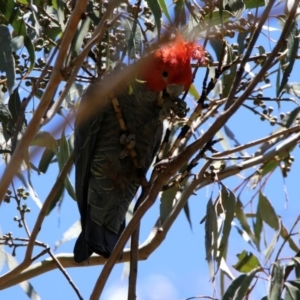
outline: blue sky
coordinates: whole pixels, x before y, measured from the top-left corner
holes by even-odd
[[[205,259],[204,236],[204,225],[198,224],[205,214],[206,204],[212,192],[214,200],[218,192],[218,184],[213,184],[208,187],[204,188],[189,200],[192,224],[192,231],[183,212],[178,217],[161,246],[145,261],[139,263],[138,289],[138,300],[184,299],[193,296],[201,295],[214,296],[212,283],[210,281],[208,267]],[[296,147],[293,154],[296,159],[288,178],[284,181],[278,169],[273,174],[264,191],[277,212],[282,218],[284,225],[289,229],[300,212],[299,191],[299,174],[300,166],[299,147]],[[66,194],[60,209],[54,209],[50,216],[45,219],[38,240],[48,244],[53,248],[56,241],[60,239],[64,233],[79,217],[76,203]],[[258,117],[243,108],[227,123],[241,144],[266,136],[277,127],[271,127],[265,122],[260,122]],[[76,299],[75,293],[59,270],[55,270],[29,280],[43,300],[62,299]],[[84,299],[88,299],[102,266],[95,267],[75,268],[66,269],[67,271],[83,295]],[[114,269],[107,283],[102,299],[115,300],[127,299],[127,278],[122,278],[124,264],[119,264]],[[1,229],[3,233],[13,231],[14,236],[25,237],[24,231],[19,229],[12,218],[17,214],[13,200],[10,205],[3,203],[0,210]],[[46,175],[33,175],[33,183],[39,197],[43,202],[55,181],[58,171],[56,167],[52,166]],[[236,261],[236,255],[244,250],[252,250],[233,228],[228,255],[228,264],[230,268]],[[146,239],[159,214],[159,200],[143,218],[140,240],[142,242]],[[27,299],[27,297],[18,285],[0,292],[1,299]],[[39,210],[32,200],[28,199],[28,205],[32,209],[27,219],[29,227],[32,228]],[[241,177],[235,176],[223,182],[228,188],[233,189],[242,182]],[[55,253],[68,253],[72,252],[75,239],[60,246]],[[251,299],[258,299],[267,294],[267,283],[260,285]],[[244,203],[248,202],[253,194],[250,189],[246,188],[241,198]],[[202,69],[197,76],[196,85],[200,91],[202,85],[203,71]],[[294,254],[286,247],[281,257],[289,257]],[[298,78],[297,73],[298,63],[290,80],[296,82]],[[22,260],[24,249],[19,248],[17,252],[17,259]],[[283,104],[282,111],[291,110],[292,106],[288,104]],[[269,43],[266,38],[260,41],[269,50]],[[242,177],[250,174],[253,170],[241,172]],[[272,103],[275,112],[279,115],[276,103]],[[188,102],[192,108],[194,104],[193,100],[189,97]],[[289,201],[286,203],[284,188],[287,192]],[[276,38],[276,33],[270,33],[270,37]],[[8,271],[5,265],[0,273]],[[269,25],[278,26],[273,20]],[[270,89],[266,94],[274,96]],[[236,276],[237,272],[231,268],[232,273]],[[16,188],[21,184],[16,180]],[[268,240],[272,238],[270,229]],[[0,167],[4,169],[4,163]],[[218,292],[218,281],[216,287]]]

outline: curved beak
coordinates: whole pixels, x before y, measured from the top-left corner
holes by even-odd
[[[166,87],[166,91],[169,95],[170,98],[175,98],[179,96],[184,90],[184,85],[174,84],[168,84]]]

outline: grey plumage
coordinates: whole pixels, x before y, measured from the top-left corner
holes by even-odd
[[[106,257],[110,255],[125,226],[125,216],[129,206],[140,184],[132,159],[126,152],[125,146],[120,143],[120,127],[112,104],[107,99],[105,105],[96,113],[80,124],[75,123],[75,142],[74,159],[76,168],[75,175],[76,195],[82,223],[82,232],[76,242],[74,250],[74,258],[76,262],[84,261],[94,252]],[[129,87],[125,87],[116,93],[128,131],[135,139],[135,149],[145,175],[159,147],[162,136],[163,128],[162,119],[168,115],[167,100],[163,106],[158,105],[159,94],[146,88],[144,83],[136,82],[130,87],[134,89],[129,92]],[[102,87],[98,80],[88,87],[82,101],[88,103],[91,97],[96,97],[95,90]]]

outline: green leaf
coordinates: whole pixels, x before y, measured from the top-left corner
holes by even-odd
[[[242,253],[238,254],[237,253],[238,261],[233,267],[240,272],[245,273],[247,273],[251,271],[256,268],[261,266],[257,257],[250,252],[248,252],[244,250]]]
[[[16,2],[21,3],[19,4],[29,5],[28,0],[16,0]]]
[[[80,28],[77,30],[72,43],[70,51],[72,53],[72,57],[77,57],[80,52],[81,48],[83,44],[83,41],[87,34],[88,33],[91,21],[92,20],[88,17],[86,17],[80,24]]]
[[[67,94],[67,95],[61,105],[63,107],[67,109],[72,108],[73,108],[75,104],[75,100],[79,98],[83,95],[84,87],[82,84],[77,83],[73,83],[70,88]]]
[[[0,0],[0,12],[4,17],[9,24],[13,27],[15,36],[23,36],[24,38],[24,44],[29,54],[30,66],[29,70],[30,72],[33,68],[35,63],[35,53],[33,45],[30,38],[28,37],[25,23],[23,19],[22,14],[20,10],[16,4],[15,5],[14,0]]]
[[[266,175],[274,171],[279,165],[279,160],[275,160],[273,159],[269,161],[268,161],[261,166],[260,165],[260,170],[259,174],[254,174],[251,179],[251,189],[254,189],[261,178],[262,178]],[[286,157],[286,153],[281,153],[277,156],[282,159]]]
[[[290,29],[288,34],[286,48],[288,50],[286,60],[281,63],[285,65],[285,67],[283,72],[283,76],[279,87],[277,91],[277,97],[278,97],[286,85],[292,71],[299,46],[299,32],[297,24],[295,20],[293,20],[290,25]],[[284,19],[279,19],[282,20]]]
[[[246,9],[251,9],[260,7],[265,6],[265,0],[244,0],[246,7]]]
[[[281,236],[285,241],[286,239],[291,249],[297,253],[300,249],[299,248],[294,241],[291,236],[288,232],[286,228],[282,223],[281,225],[281,229],[280,234]]]
[[[278,161],[274,160],[270,160],[272,161],[269,161],[263,165],[261,174],[260,175],[261,177],[265,176],[265,175],[270,173],[275,170],[278,166],[279,165]]]
[[[263,195],[260,191],[259,196],[258,210],[260,215],[263,221],[276,231],[279,230],[280,226],[280,223],[277,215],[273,207],[265,195]]]
[[[167,18],[170,23],[172,23],[171,16],[170,18],[169,11],[164,0],[158,0],[159,6],[160,4],[161,9]]]
[[[68,141],[68,145],[70,153],[73,153],[74,149],[75,137],[75,135],[73,131],[69,136]]]
[[[86,11],[89,17],[94,24],[94,25],[98,25],[98,24],[100,21],[99,15],[99,11],[94,9],[94,5],[93,1],[88,1],[88,5],[87,6]]]
[[[69,145],[66,139],[64,132],[62,132],[62,136],[61,137],[59,151],[57,154],[60,170],[62,169],[69,158],[71,154],[70,151]],[[75,200],[76,200],[76,196],[74,188],[70,180],[69,175],[67,175],[64,181],[65,187],[69,195]]]
[[[234,14],[227,10],[222,10],[222,16],[221,18],[219,9],[217,9],[213,11],[212,14],[207,14],[204,18],[205,22],[206,22],[211,26],[216,26],[227,22],[231,20],[230,19],[234,17]]]
[[[297,97],[300,98],[300,83],[294,82],[292,83],[287,83],[284,88],[284,91],[289,94]]]
[[[8,105],[11,115],[13,119],[14,123],[17,123],[20,111],[21,105],[20,97],[19,95],[18,88],[15,88],[9,99]]]
[[[197,88],[194,83],[190,86],[189,93],[193,96],[194,100],[195,100],[197,101],[200,97],[200,95],[197,89]]]
[[[243,210],[243,206],[241,201],[238,198],[237,200],[235,213],[236,215],[236,217],[239,221],[242,228],[248,235],[256,246],[258,250],[259,252],[260,250],[260,249],[258,241],[251,229],[250,225],[248,223],[247,218]]]
[[[52,135],[48,132],[44,131],[39,131],[34,138],[31,143],[31,146],[34,146],[45,147],[53,152],[57,152],[58,147],[57,142]]]
[[[53,0],[51,1],[52,3],[53,8],[57,10],[58,7],[57,0]]]
[[[268,281],[270,282],[270,286],[268,295],[268,299],[273,300],[277,299],[281,299],[281,296],[283,283],[284,267],[280,265],[280,261],[278,261],[273,264],[272,272],[271,277],[272,278]]]
[[[236,57],[236,56],[231,46],[232,45],[227,44],[226,46],[227,54],[227,59],[226,64],[232,64],[231,66],[228,71],[223,74],[222,79],[223,89],[222,93],[222,97],[225,98],[228,96],[232,86],[234,80],[236,76],[237,68],[237,64],[233,64],[232,63]],[[225,109],[226,109],[233,103],[234,99],[228,99],[227,104],[226,102]]]
[[[159,36],[160,36],[161,26],[161,20],[162,14],[160,6],[157,0],[146,0],[147,4],[148,2],[149,7],[151,10],[154,16],[155,21],[157,29],[158,35]]]
[[[220,259],[223,257],[226,246],[228,244],[228,240],[231,229],[231,224],[233,220],[235,211],[236,200],[235,195],[222,184],[221,197],[221,199],[222,205],[225,211],[225,217],[221,240],[219,246],[219,254],[217,258],[218,262],[220,262]]]
[[[24,37],[22,36],[15,36],[15,37],[11,39],[11,47],[12,51],[16,51],[15,52],[23,47],[24,47]]]
[[[252,270],[243,281],[234,298],[234,300],[241,300],[245,299],[244,297],[248,294],[249,290],[249,287],[251,283],[257,272],[259,272],[261,269],[261,267],[259,267],[257,268]]]
[[[174,201],[176,201],[175,197],[178,189],[177,187],[172,187],[161,193],[160,204],[160,219],[161,223],[163,223],[169,215],[172,210],[174,206]]]
[[[239,18],[243,13],[246,8],[245,4],[243,0],[227,0],[227,5],[226,3],[225,9],[226,9],[232,13],[233,13],[236,18]]]
[[[300,281],[298,280],[292,280],[294,281],[289,281],[284,283],[285,289],[285,295],[284,300],[296,300],[300,299]]]
[[[29,281],[24,281],[19,284],[22,289],[29,298],[33,300],[37,300],[41,299],[39,295],[37,293],[34,288],[30,283]],[[11,270],[15,269],[19,264],[15,257],[8,253],[3,251],[4,250],[0,250],[0,251],[4,253],[5,257],[5,260],[8,267]]]
[[[286,124],[285,124],[288,129],[293,123],[298,116],[300,112],[300,107],[298,107],[293,110],[292,111],[289,115],[286,121]]]
[[[254,226],[254,234],[256,238],[258,245],[260,245],[261,234],[263,225],[262,219],[258,210],[258,207],[257,209],[256,216],[256,220]]]
[[[209,41],[215,53],[216,57],[218,61],[221,59],[220,54],[221,56],[223,46],[223,42],[219,39],[211,38]]]
[[[186,25],[187,21],[187,19],[185,9],[185,1],[183,0],[177,0],[173,2],[174,7],[175,19],[174,23],[178,25],[176,26],[182,25]]]
[[[63,237],[59,240],[55,242],[54,251],[56,251],[58,247],[67,242],[73,239],[77,238],[81,231],[81,224],[80,220],[78,220],[69,228],[63,233]]]
[[[188,202],[186,202],[183,208],[184,210],[185,215],[190,226],[190,227],[192,231],[192,224],[190,215],[190,211],[189,207]]]
[[[49,166],[55,154],[53,151],[46,148],[43,153],[40,160],[38,167],[39,171],[42,173],[46,173]]]
[[[64,20],[65,22],[65,16],[64,12],[66,4],[65,3],[63,0],[57,0],[56,3],[57,3],[57,7],[56,11],[57,15],[57,19],[59,23],[62,30],[64,30],[66,25],[65,26]]]
[[[142,32],[140,27],[137,22],[133,21],[133,20],[128,18],[124,18],[122,21],[122,26],[125,31],[125,36],[128,46],[128,54],[131,59],[135,59],[139,56],[141,55],[142,47]]]
[[[64,194],[65,188],[63,185],[57,192],[55,195],[55,196],[52,201],[47,212],[47,215],[49,215],[54,208],[55,208],[56,204],[62,201]]]
[[[213,257],[215,258],[217,254],[218,238],[218,228],[216,211],[211,198],[210,198],[207,204],[206,210],[205,231],[205,243],[206,259],[208,264],[211,280],[215,275],[213,261]]]
[[[293,259],[293,262],[295,266],[295,275],[298,280],[300,279],[300,257],[295,257],[291,258]],[[299,254],[297,252],[296,256]]]
[[[267,245],[269,246],[264,250],[263,254],[265,257],[265,258],[267,262],[270,258],[277,244],[278,240],[280,236],[280,234],[281,228],[277,231],[276,231],[271,242]]]
[[[7,87],[10,93],[14,85],[15,79],[15,63],[12,55],[11,36],[10,32],[7,26],[1,25],[0,26],[0,71],[6,73],[7,81]]]
[[[48,38],[52,40],[55,40],[57,37],[58,36],[62,33],[62,31],[60,27],[56,25],[57,26],[48,27],[44,28],[44,35]]]
[[[237,42],[239,46],[238,49],[239,54],[243,54],[243,53],[245,49],[245,39],[248,35],[250,31],[251,30],[247,30],[245,31],[239,32],[237,39]]]
[[[0,102],[0,122],[6,122],[4,123],[12,121],[12,117],[10,112],[5,104],[1,101]]]
[[[241,275],[231,282],[231,284],[230,284],[222,298],[222,300],[233,300],[238,290],[243,282],[247,277],[247,275],[245,274],[243,274]]]

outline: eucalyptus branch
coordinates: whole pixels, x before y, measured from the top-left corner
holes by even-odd
[[[98,279],[91,296],[90,300],[99,299],[109,275],[114,265],[119,258],[127,241],[146,212],[154,203],[165,182],[167,182],[174,173],[178,169],[181,162],[177,163],[173,168],[174,172],[157,173],[153,174],[156,178],[149,182],[153,182],[142,194],[138,200],[141,204],[133,216],[133,217],[123,232],[116,245],[111,255],[106,262]]]
[[[224,151],[222,152],[216,153],[212,155],[212,158],[217,158],[221,157],[241,151],[255,146],[261,144],[265,142],[269,142],[274,139],[278,137],[281,137],[289,135],[293,133],[296,133],[300,131],[300,127],[299,126],[295,126],[293,127],[292,127],[270,135],[266,137],[253,141],[243,145],[240,145],[229,150]]]
[[[83,297],[81,295],[79,290],[74,283],[71,278],[66,271],[59,261],[52,252],[50,248],[48,247],[47,246],[48,253],[53,260],[56,264],[58,268],[63,274],[74,290],[80,300],[83,300]]]
[[[276,45],[268,58],[256,77],[252,81],[244,92],[228,109],[221,113],[214,123],[212,125],[203,135],[202,137],[188,146],[187,145],[186,149],[180,154],[185,157],[185,161],[190,159],[199,149],[203,148],[205,144],[211,140],[217,131],[221,129],[224,125],[230,118],[239,108],[247,98],[258,83],[269,67],[277,53],[281,48],[284,42],[289,29],[291,23],[295,15],[297,7],[297,3],[295,2],[291,10],[280,37]],[[168,172],[174,174],[176,170],[176,166],[180,166],[181,155],[173,159],[172,163],[175,163],[169,165]],[[256,28],[260,30],[262,25],[261,21],[269,16],[265,13],[268,11],[266,8],[260,20],[259,26]],[[234,84],[229,94],[228,99],[233,98],[235,93]],[[270,1],[268,5],[269,9],[273,1]],[[242,75],[243,71],[240,67],[240,75]]]
[[[297,224],[299,223],[300,219],[300,215],[299,215],[294,223],[291,228],[288,234],[287,233],[288,237],[286,238],[285,238],[277,253],[275,258],[274,261],[277,261],[279,258],[279,256],[281,252],[282,251],[284,246],[288,240],[288,238],[292,236],[292,233]]]
[[[234,103],[234,97],[238,88],[241,79],[243,75],[246,64],[247,63],[252,51],[259,36],[263,26],[269,16],[269,14],[275,2],[274,0],[270,1],[269,1],[252,35],[248,46],[246,52],[243,57],[240,63],[240,66],[236,73],[236,75],[231,88],[229,92],[228,98],[228,102],[226,104],[224,109],[226,110],[231,106],[237,106],[238,100]],[[279,49],[275,51],[274,51],[276,47],[275,46],[272,52],[269,57],[269,61],[271,57],[271,60],[268,65],[269,66],[274,59],[277,54]],[[257,78],[261,78],[261,76],[265,74],[265,70],[263,73],[261,71],[258,73],[262,75],[257,75]],[[248,85],[248,90],[252,91],[256,84],[255,84],[250,90]],[[279,40],[277,46],[279,43],[281,48],[281,44],[279,42]],[[261,70],[264,68],[263,66]]]
[[[46,117],[42,121],[42,126],[43,126],[50,122],[59,109],[68,92],[76,77],[79,70],[82,66],[84,60],[95,43],[102,39],[108,29],[120,16],[116,16],[112,21],[108,21],[108,19],[116,5],[117,5],[118,1],[114,0],[115,1],[110,1],[110,4],[107,9],[98,25],[95,29],[93,35],[87,44],[78,56],[71,62],[69,66],[66,67],[61,71],[64,76],[68,78],[68,79],[63,90],[59,96],[58,100],[53,104],[47,113]]]
[[[28,149],[32,140],[40,128],[40,122],[47,110],[57,88],[62,79],[61,71],[64,65],[65,59],[68,53],[69,46],[75,34],[74,27],[76,29],[82,15],[85,11],[87,4],[87,0],[83,0],[81,1],[76,1],[75,7],[69,19],[65,30],[63,34],[60,47],[54,67],[48,84],[37,108],[26,130],[18,144],[2,176],[0,184],[0,204],[2,203],[4,196],[13,177],[16,173],[25,157]]]
[[[206,162],[196,177],[190,182],[186,186],[183,191],[179,200],[174,208],[162,225],[154,227],[147,240],[140,246],[138,256],[140,260],[146,260],[161,243],[164,239],[168,231],[189,197],[193,194],[196,189],[199,189],[211,184],[211,180],[205,179],[203,176],[205,171],[211,162]],[[276,156],[288,151],[292,147],[300,140],[300,132],[283,142],[274,149],[263,155],[258,156],[235,165],[227,167],[223,170],[216,173],[220,181],[234,175],[238,174],[241,170],[245,170],[275,158]],[[41,262],[34,264],[23,271],[10,278],[10,280],[5,283],[1,283],[0,290],[14,285],[57,268],[56,264],[51,257]],[[85,261],[79,264],[74,262],[73,254],[60,254],[55,256],[64,268],[92,266],[104,264],[109,261],[101,256],[92,255],[89,262]],[[134,227],[133,223],[138,219],[141,213],[141,208],[144,210],[146,206],[144,201],[137,212],[138,214],[135,218],[134,222],[129,222],[130,229],[125,229],[127,236],[123,236],[121,241],[122,245],[126,243],[125,239],[130,237],[130,231]],[[126,249],[122,254],[121,258],[118,260],[119,255],[114,255],[118,258],[113,263],[120,263],[130,261],[130,249]],[[153,187],[148,199],[149,199],[150,201],[160,187]],[[118,242],[118,249],[122,248]]]
[[[148,196],[145,196],[145,200],[138,209],[136,213],[133,217],[131,221],[125,229],[116,246],[111,256],[107,261],[97,281],[96,285],[90,299],[98,299],[103,289],[107,279],[113,267],[113,266],[120,256],[122,250],[133,231],[141,218],[145,213],[153,204],[157,196],[163,185],[183,164],[183,156],[186,162],[186,156],[184,156],[185,149],[176,159],[170,161],[166,164],[165,173],[156,174],[157,176],[153,184],[150,188]],[[247,160],[235,166],[234,165],[235,169],[228,168],[232,173],[233,169],[237,174],[245,166],[252,162],[252,166],[254,161],[256,165],[259,159],[261,159],[265,156],[260,155],[252,159]],[[268,153],[273,153],[273,151],[269,151],[266,155],[271,155]],[[218,179],[220,177],[219,172],[218,174]],[[300,137],[296,136],[297,140]]]
[[[267,120],[273,125],[277,124],[278,125],[284,127],[284,124],[280,122],[275,121],[270,115],[262,113],[256,110],[256,109],[245,104],[242,104],[242,106],[246,108],[252,112],[256,115],[259,115],[262,119],[263,117],[266,121]],[[275,123],[272,123],[273,122]]]
[[[288,138],[280,144],[275,147],[275,148],[264,154],[259,155],[252,158],[239,163],[228,167],[221,171],[217,172],[218,179],[221,180],[233,175],[237,174],[241,171],[268,161],[275,159],[275,157],[286,152],[287,153],[289,152],[290,148],[294,147],[300,140],[300,133],[296,133],[298,134],[292,136]],[[201,182],[198,180],[199,186],[196,188],[199,189],[211,182],[210,180],[205,180]]]
[[[12,270],[0,277],[0,289],[4,283],[12,279],[30,265],[32,261],[32,256],[33,248],[35,244],[37,236],[42,226],[43,221],[54,198],[63,185],[64,184],[64,180],[68,173],[73,163],[73,156],[71,155],[66,163],[59,176],[48,196],[43,205],[41,209],[30,237],[23,262],[19,264],[16,268]]]
[[[12,137],[12,151],[13,153],[15,149],[17,144],[17,139],[19,132],[20,132],[25,119],[25,113],[27,106],[30,101],[34,96],[36,91],[36,86],[40,86],[39,85],[43,80],[48,73],[49,72],[48,68],[50,67],[53,60],[56,54],[58,49],[56,48],[55,48],[50,57],[46,65],[42,70],[42,71],[39,76],[36,80],[31,91],[27,97],[22,101],[18,114],[18,118],[15,127],[14,133]],[[32,77],[30,78],[26,78],[29,79],[35,79]],[[0,199],[0,203],[1,205],[1,201]]]

